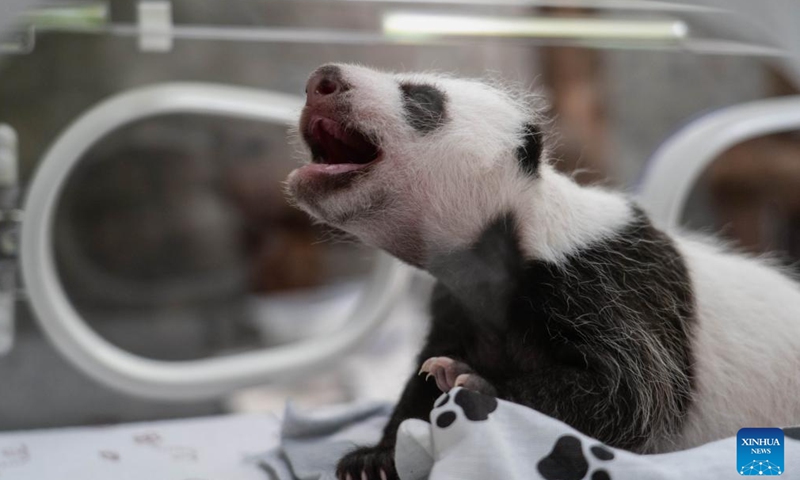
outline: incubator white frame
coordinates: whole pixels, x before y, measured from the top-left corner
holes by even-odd
[[[349,321],[340,330],[321,337],[313,337],[293,344],[241,354],[190,361],[162,361],[137,356],[108,342],[86,324],[69,300],[60,282],[54,259],[53,228],[58,199],[70,173],[93,144],[117,128],[143,118],[159,115],[178,113],[206,114],[257,120],[288,126],[296,122],[303,100],[299,97],[247,88],[197,83],[173,83],[140,88],[110,98],[85,113],[64,131],[40,162],[26,197],[21,235],[21,266],[27,293],[36,318],[49,339],[64,356],[85,373],[105,384],[137,396],[166,400],[192,400],[220,396],[241,387],[298,376],[320,368],[346,355],[384,319],[397,299],[406,289],[412,271],[384,253],[379,256],[372,274]]]

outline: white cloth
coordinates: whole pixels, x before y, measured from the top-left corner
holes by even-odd
[[[563,423],[526,407],[457,388],[438,399],[430,416],[430,423],[415,419],[405,421],[399,429],[396,451],[396,466],[401,480],[484,480],[488,479],[523,480],[685,480],[734,479],[739,477],[736,464],[737,446],[735,436],[688,450],[658,455],[639,455],[607,447]],[[786,479],[800,480],[800,432],[796,429],[785,429],[785,465],[781,476]],[[772,473],[771,468],[756,466],[744,473],[756,474],[759,468],[765,469],[761,476]]]

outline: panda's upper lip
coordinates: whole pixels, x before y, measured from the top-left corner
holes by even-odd
[[[344,125],[330,118],[318,114],[310,117],[302,132],[303,138],[311,150],[312,158],[312,163],[317,163],[331,165],[346,164],[367,165],[378,159],[381,153],[380,149],[370,137],[356,129]]]

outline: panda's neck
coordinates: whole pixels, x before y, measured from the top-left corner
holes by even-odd
[[[556,171],[549,165],[541,165],[540,176],[533,187],[527,190],[515,200],[511,207],[512,213],[517,220],[520,249],[525,258],[559,262],[571,254],[585,247],[613,236],[634,219],[634,212],[630,201],[623,195],[595,187],[580,186],[570,178]]]
[[[511,212],[517,220],[521,253],[527,258],[555,262],[559,262],[572,253],[599,241],[612,237],[633,219],[634,213],[630,201],[622,195],[595,187],[580,186],[570,178],[558,172],[549,165],[542,165],[540,176],[533,187],[525,191],[511,206]]]
[[[441,265],[442,260],[476,248],[488,231],[498,232],[495,228],[498,219],[513,220],[514,232],[507,232],[514,237],[515,248],[523,260],[540,260],[559,263],[573,253],[596,242],[612,237],[633,219],[634,213],[631,204],[624,196],[598,188],[580,186],[571,179],[545,164],[540,166],[539,177],[521,182],[510,182],[494,202],[490,200],[476,208],[472,205],[465,205],[461,224],[439,220],[427,223],[443,227],[436,231],[426,230],[424,265],[429,271],[433,265]],[[399,258],[410,261],[401,254]],[[477,214],[471,210],[482,212]]]
[[[498,195],[472,195],[462,201],[459,216],[448,212],[433,215],[423,207],[395,221],[390,219],[378,223],[368,222],[364,228],[353,232],[367,242],[383,249],[411,265],[431,271],[433,265],[441,265],[442,259],[472,249],[485,233],[500,219],[513,219],[515,248],[524,260],[541,260],[558,263],[582,248],[611,237],[634,219],[633,207],[624,196],[598,188],[579,186],[570,178],[556,171],[550,165],[542,164],[537,178],[527,179],[514,178],[510,181],[500,181],[492,187],[483,186],[491,191],[496,191]]]

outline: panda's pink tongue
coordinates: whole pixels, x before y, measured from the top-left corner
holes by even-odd
[[[331,165],[348,164],[364,165],[376,159],[378,155],[378,148],[367,140],[363,135],[357,132],[344,130],[341,126],[327,119],[323,119],[317,123],[314,134],[321,150],[319,158],[315,159],[315,162]]]

